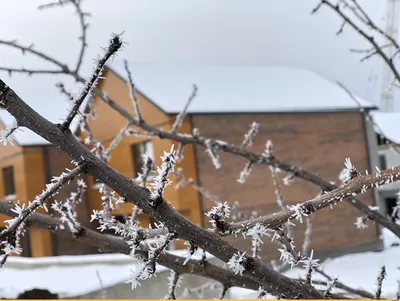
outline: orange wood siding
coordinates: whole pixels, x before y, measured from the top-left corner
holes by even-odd
[[[19,200],[21,204],[26,204],[34,199],[45,187],[44,166],[42,148],[40,147],[22,147],[17,145],[11,146],[0,146],[0,169],[4,168],[9,166],[13,166],[14,172],[14,181],[16,198],[15,202]],[[47,256],[51,255],[51,250],[50,233],[45,230],[30,228],[31,242],[31,251],[33,257],[40,256]],[[0,170],[0,198],[5,199],[5,191],[3,175]],[[0,215],[0,225],[4,227],[4,221],[10,218],[4,215]],[[40,209],[37,211],[43,213],[44,209]]]
[[[26,199],[24,200],[31,201],[45,189],[46,180],[45,175],[44,165],[43,148],[39,147],[24,147],[24,153],[23,157],[24,161],[24,171],[26,183],[25,185],[26,189]],[[44,229],[34,228],[30,228],[32,257],[50,256],[52,255],[51,238],[50,232]],[[40,208],[36,211],[41,213],[46,214],[45,209]]]
[[[14,182],[16,194],[16,198],[22,201],[26,199],[27,195],[26,186],[26,179],[24,171],[23,149],[18,146],[1,146],[0,149],[0,198],[3,199],[5,198],[5,190],[2,169],[9,166],[13,166],[14,170]],[[8,216],[2,215],[0,213],[0,225],[4,226],[4,221],[10,219]]]
[[[202,212],[200,200],[199,193],[195,190],[189,185],[186,185],[176,190],[174,186],[180,182],[179,178],[171,177],[173,184],[172,188],[175,192],[174,196],[178,201],[177,207],[182,211],[186,211],[189,216],[187,216],[191,221],[199,225],[202,225],[203,212]],[[197,168],[194,147],[193,145],[186,145],[183,150],[183,159],[177,164],[176,168],[182,167],[183,174],[187,179],[192,178],[196,184],[198,182],[196,168]],[[179,130],[180,133],[184,133],[191,134],[193,130],[191,122],[190,117],[186,117]],[[175,117],[171,118],[171,123],[175,122]],[[177,149],[178,145],[174,148]]]
[[[107,147],[123,127],[127,124],[127,120],[97,97],[94,101],[95,105],[96,119],[90,119],[89,124],[95,138]],[[167,188],[165,192],[165,197],[175,208],[197,224],[201,224],[200,200],[197,192],[188,187],[182,188],[178,190],[175,189],[176,180],[172,178],[174,184]],[[112,152],[109,163],[114,168],[130,178],[136,177],[139,171],[134,171],[134,166],[132,149],[132,145],[150,139],[143,137],[137,137],[132,136],[124,138]],[[104,73],[106,80],[100,81],[99,86],[106,94],[135,117],[134,105],[129,97],[129,90],[127,84],[112,72],[106,69]],[[137,92],[137,96],[143,117],[147,123],[159,128],[166,130],[170,130],[175,119],[163,112],[143,95]],[[179,165],[184,168],[185,175],[196,180],[196,167],[194,154],[194,150],[192,146],[186,146],[184,150],[185,159]],[[161,162],[161,157],[165,151],[169,151],[173,143],[176,150],[178,147],[177,143],[172,141],[155,138],[151,138],[154,150],[155,162],[158,166]],[[89,176],[87,180],[89,188],[87,194],[90,210],[101,210],[101,195],[97,189],[91,188],[93,184],[93,179]],[[132,214],[133,204],[120,204],[119,209],[115,209],[113,214],[120,214],[120,209],[128,214]],[[180,131],[187,133],[191,132],[190,120],[186,119]]]

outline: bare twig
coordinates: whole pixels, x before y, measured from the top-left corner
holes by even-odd
[[[386,275],[386,271],[385,266],[382,266],[380,273],[377,279],[377,287],[375,293],[374,299],[380,299],[382,291],[382,285],[384,278],[385,280]]]
[[[316,12],[324,5],[328,7],[337,13],[343,20],[347,24],[362,36],[366,40],[372,45],[376,52],[385,62],[392,72],[397,81],[400,81],[400,75],[394,63],[392,58],[387,55],[376,41],[372,35],[368,34],[366,30],[364,30],[353,21],[350,16],[346,14],[343,10],[340,5],[334,3],[328,0],[321,0],[317,6],[313,9],[312,13]],[[352,0],[353,3],[356,3],[357,7],[363,16],[364,18],[364,22],[366,25],[382,35],[394,45],[399,50],[399,46],[394,38],[390,36],[377,26],[375,24],[365,13],[357,3],[356,1]],[[360,20],[363,21],[363,19]]]
[[[193,85],[193,89],[191,94],[188,99],[182,111],[182,112],[177,115],[174,123],[171,130],[172,133],[175,133],[182,124],[185,117],[187,113],[187,111],[191,103],[196,96],[197,94],[197,86],[195,85]]]
[[[140,123],[142,120],[142,116],[138,100],[136,96],[136,91],[135,86],[133,82],[131,72],[129,69],[127,60],[125,60],[124,63],[125,68],[128,78],[128,80],[129,94],[134,106],[135,111],[137,120]]]
[[[87,83],[78,99],[77,98],[70,112],[61,127],[64,130],[68,129],[71,123],[75,117],[78,112],[81,105],[88,95],[89,95],[99,79],[100,76],[107,61],[120,49],[122,45],[122,41],[120,40],[119,36],[115,35],[110,41],[108,48],[104,55],[99,61],[90,79]]]

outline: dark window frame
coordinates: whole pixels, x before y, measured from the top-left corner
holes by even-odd
[[[3,182],[4,192],[5,196],[14,195],[16,194],[15,183],[14,167],[11,165],[12,166],[7,166],[3,168],[2,169]]]
[[[379,159],[380,169],[382,170],[386,170],[387,168],[387,162],[386,155],[382,154],[379,154]]]
[[[387,213],[387,217],[388,215],[391,219],[391,216],[392,214],[397,202],[397,197],[395,196],[387,196],[389,197],[384,197],[384,204],[386,208]]]
[[[381,133],[376,133],[377,138],[377,142],[378,146],[384,146],[390,144],[387,138],[380,134]]]

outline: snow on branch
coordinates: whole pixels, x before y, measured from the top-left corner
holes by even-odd
[[[270,237],[272,230],[268,229],[260,224],[256,224],[256,225],[248,230],[246,234],[252,238],[252,257],[260,259],[259,254],[261,248],[261,244],[263,244],[262,237],[266,235]]]
[[[235,274],[240,274],[241,276],[246,269],[246,263],[245,252],[242,253],[242,255],[239,251],[238,253],[233,255],[228,262],[227,265]]]
[[[259,127],[260,124],[256,122],[253,122],[249,131],[244,135],[245,137],[240,148],[244,149],[252,145],[253,141],[252,140],[254,136],[258,133]]]
[[[0,130],[0,142],[5,146],[7,146],[8,142],[11,146],[14,146],[14,134],[17,130],[19,127],[18,123],[15,119],[14,122],[6,127],[6,129],[4,129]]]
[[[174,172],[175,160],[175,154],[174,145],[172,145],[169,152],[164,151],[164,155],[165,156],[161,157],[162,161],[162,165],[157,167],[157,175],[154,180],[151,184],[153,191],[150,196],[150,205],[154,207],[158,206],[162,202],[164,189],[172,183],[168,178],[170,173]]]

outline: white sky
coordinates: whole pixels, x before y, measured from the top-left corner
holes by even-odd
[[[84,9],[92,13],[88,35],[89,48],[85,57],[84,74],[89,76],[95,58],[101,53],[100,47],[106,46],[111,33],[125,32],[123,36],[127,43],[117,59],[127,59],[132,62],[162,62],[216,64],[271,65],[281,65],[311,68],[332,81],[340,80],[354,92],[370,102],[377,103],[381,89],[379,81],[382,67],[381,60],[377,58],[360,63],[358,54],[350,53],[349,49],[365,46],[364,41],[350,28],[345,28],[343,35],[339,36],[335,34],[341,23],[339,17],[325,6],[317,15],[312,16],[310,12],[315,6],[317,0],[246,0],[168,0],[84,0]],[[74,64],[79,48],[79,23],[72,7],[58,8],[38,11],[37,6],[48,2],[41,0],[2,0],[0,6],[0,39],[16,39],[26,45],[33,43],[37,49],[42,50],[67,63]],[[49,114],[49,107],[65,102],[53,84],[63,78],[40,75],[31,77],[16,74],[9,79],[7,73],[1,72],[0,76],[32,106],[47,117],[52,117],[53,122],[62,117],[63,113]],[[23,57],[19,51],[0,45],[0,66],[27,67],[46,67],[43,62],[27,55]],[[384,23],[386,1],[359,0],[377,23]],[[78,91],[73,81],[62,79],[71,91]]]

